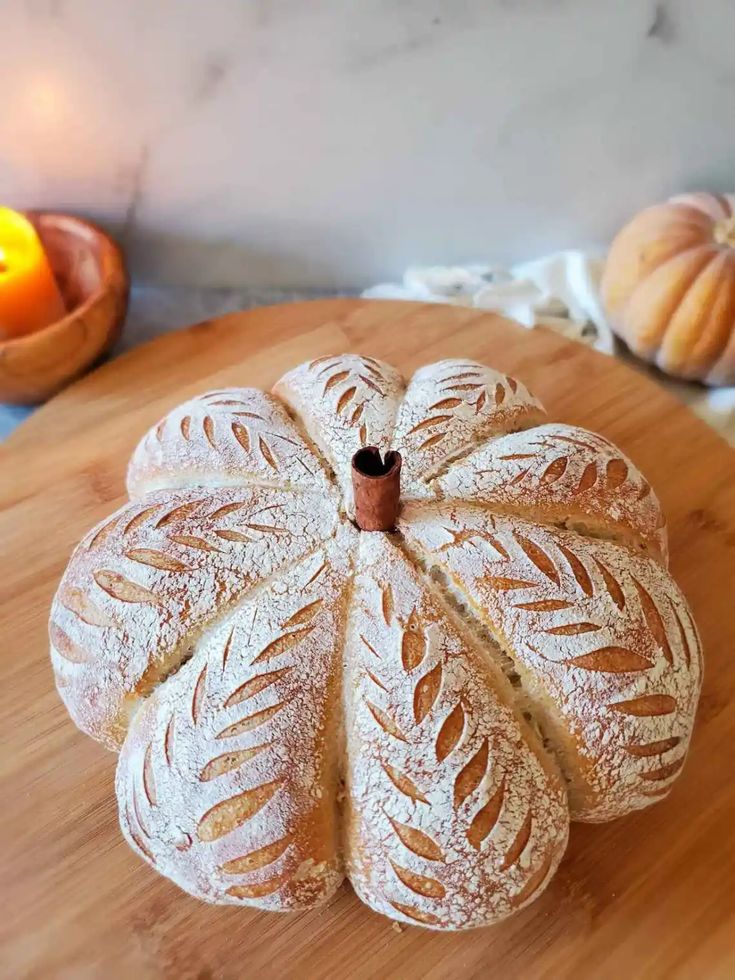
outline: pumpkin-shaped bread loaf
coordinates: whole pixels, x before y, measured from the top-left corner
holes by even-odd
[[[668,574],[664,523],[655,494],[635,466],[599,435],[547,420],[541,405],[519,382],[472,361],[448,360],[420,369],[407,384],[393,367],[366,356],[321,357],[290,372],[268,393],[242,387],[210,392],[175,409],[146,435],[131,459],[128,483],[131,502],[89,533],[74,552],[54,600],[50,623],[51,653],[60,693],[78,727],[120,753],[116,783],[122,829],[131,846],[150,864],[200,900],[279,910],[307,908],[328,900],[346,875],[364,903],[393,919],[443,930],[492,924],[534,899],[551,879],[565,851],[569,820],[605,821],[646,806],[667,794],[686,756],[701,680],[700,644],[686,602]],[[352,456],[367,445],[402,454],[401,505],[396,527],[384,532],[361,531],[354,521]]]
[[[673,376],[719,385],[735,383],[735,196],[695,193],[679,195],[639,213],[618,233],[609,251],[602,282],[603,302],[612,327],[634,353]]]

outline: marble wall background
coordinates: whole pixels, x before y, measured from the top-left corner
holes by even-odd
[[[358,286],[400,273],[406,264],[490,258],[507,261],[565,246],[604,243],[631,211],[670,192],[701,186],[721,190],[735,188],[735,128],[732,123],[735,88],[735,3],[728,0],[115,0],[5,0],[0,6],[0,199],[17,206],[47,205],[87,213],[117,230],[130,250],[134,271],[141,278],[202,285]]]

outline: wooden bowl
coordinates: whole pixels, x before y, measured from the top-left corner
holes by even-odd
[[[28,216],[38,231],[69,312],[64,318],[40,330],[15,338],[0,341],[0,401],[16,404],[31,404],[44,401],[89,368],[110,349],[119,335],[127,310],[129,280],[121,250],[111,238],[93,224],[77,217],[56,213],[29,212]]]

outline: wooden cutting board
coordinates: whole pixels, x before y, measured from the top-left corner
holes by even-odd
[[[102,367],[43,407],[0,448],[0,641],[2,709],[0,716],[0,975],[10,977],[125,978],[362,977],[732,977],[735,973],[735,780],[733,776],[735,657],[733,651],[735,588],[735,453],[659,386],[619,363],[543,330],[527,332],[498,317],[467,309],[399,303],[335,300],[262,309],[224,317],[160,339]],[[409,373],[421,364],[449,356],[473,357],[520,377],[539,395],[555,418],[601,431],[637,461],[659,492],[669,517],[673,571],[691,602],[705,645],[706,675],[691,759],[669,799],[646,811],[605,826],[574,825],[562,868],[540,900],[500,926],[459,935],[397,927],[361,905],[347,887],[322,911],[287,916],[199,904],[143,864],[126,846],[118,830],[113,787],[114,757],[73,728],[55,692],[47,651],[46,625],[48,605],[72,547],[85,530],[122,503],[125,463],[139,436],[168,409],[197,392],[230,384],[268,387],[288,368],[310,357],[355,350],[383,358]]]

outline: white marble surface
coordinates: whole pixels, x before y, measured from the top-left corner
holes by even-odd
[[[407,264],[470,261],[481,255],[502,263],[566,247],[604,243],[634,209],[675,191],[699,186],[732,190],[735,4],[728,0],[252,0],[5,0],[0,7],[0,194],[6,204],[65,208],[91,215],[118,232],[127,246],[137,279],[204,285],[362,285],[397,276]]]

